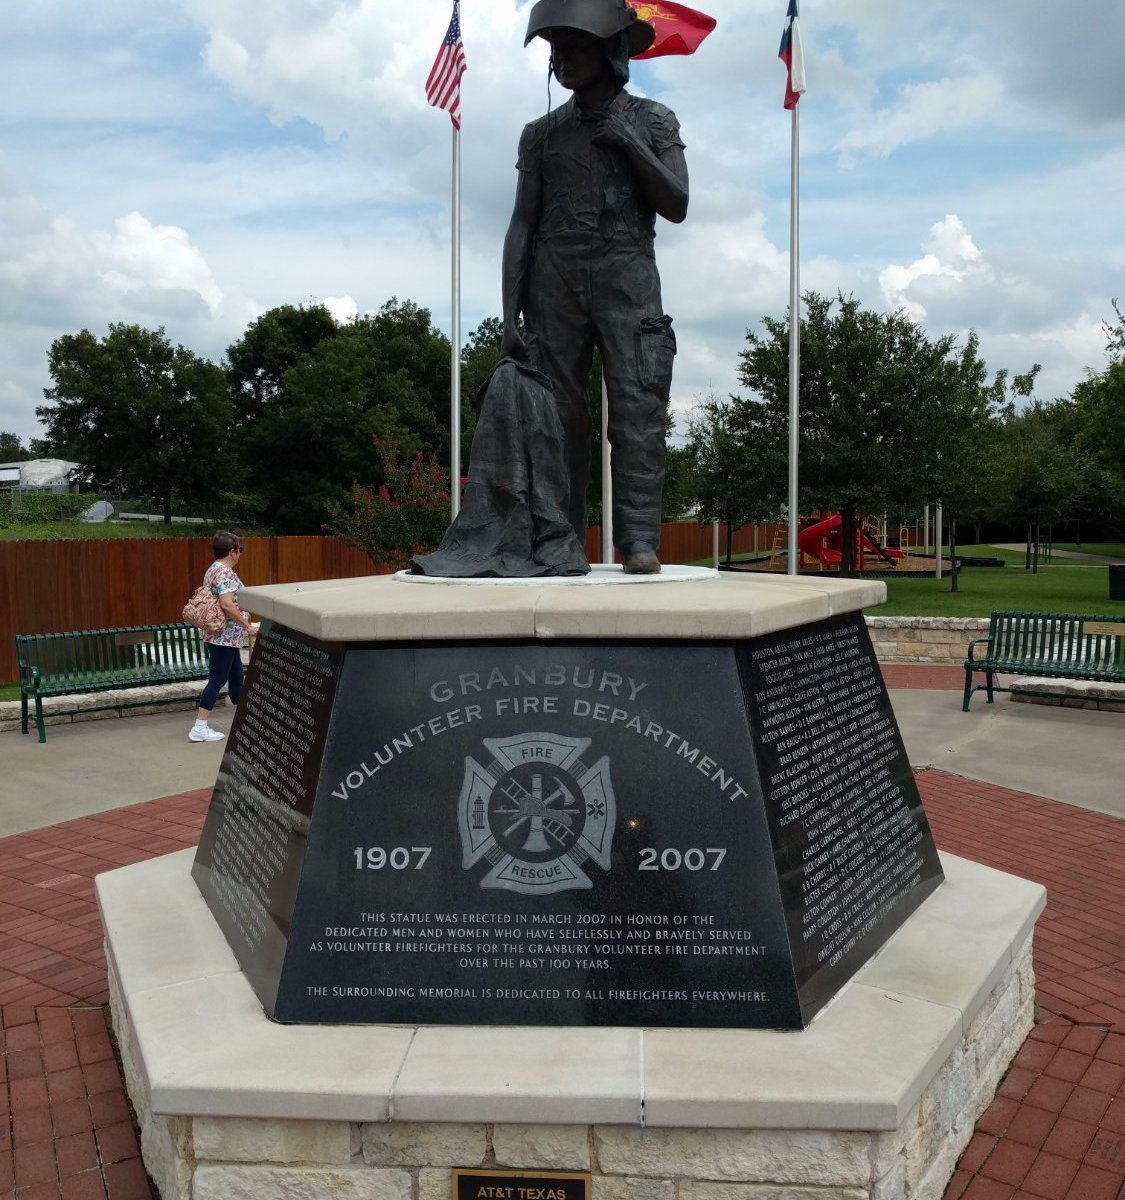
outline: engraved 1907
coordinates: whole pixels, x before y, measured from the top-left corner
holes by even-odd
[[[408,869],[421,870],[432,852],[431,846],[400,846],[389,848],[378,846],[364,847],[358,846],[354,848],[355,869],[381,870],[387,867],[400,871]]]

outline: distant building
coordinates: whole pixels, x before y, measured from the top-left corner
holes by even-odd
[[[73,486],[72,473],[78,469],[80,464],[56,458],[40,458],[19,462],[0,463],[0,486],[25,491],[70,492]]]

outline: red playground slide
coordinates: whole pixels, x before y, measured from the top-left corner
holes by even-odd
[[[799,531],[797,539],[799,549],[804,554],[816,559],[825,565],[838,566],[841,562],[840,538],[839,533],[843,523],[841,514],[837,513]],[[864,552],[869,549],[892,566],[896,565],[893,559],[905,557],[901,551],[888,551],[879,546],[865,531],[857,530],[855,560],[858,570],[864,570]]]
[[[798,532],[797,541],[799,549],[802,553],[818,560],[823,564],[838,565],[841,561],[841,550],[829,546],[829,539],[842,527],[842,515],[837,513],[829,517],[817,522]]]

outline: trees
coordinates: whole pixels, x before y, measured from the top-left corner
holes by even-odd
[[[32,457],[30,451],[24,448],[21,438],[14,433],[7,431],[0,431],[0,462],[12,462],[25,461]]]
[[[223,371],[181,346],[172,346],[163,329],[152,331],[136,325],[112,324],[101,341],[86,330],[56,339],[47,355],[54,386],[43,392],[49,403],[35,410],[45,425],[52,451],[79,463],[88,479],[104,490],[116,490],[157,504],[170,524],[173,500],[198,500],[216,496],[232,484],[232,467],[227,436],[232,416]]]
[[[1066,516],[1068,506],[1074,502],[1076,482],[1073,462],[1065,439],[1061,434],[1059,406],[1035,401],[1022,411],[1016,411],[1014,405],[1006,406],[1000,417],[1001,467],[996,479],[999,497],[998,512],[1001,517],[1020,528],[1026,529],[1027,567],[1038,567],[1037,549],[1041,527],[1051,525]]]
[[[784,505],[786,469],[783,443],[778,446],[767,435],[760,406],[750,406],[735,398],[723,401],[712,395],[689,422],[688,450],[700,521],[718,521],[727,528],[727,563],[731,561],[732,534],[746,523],[772,519]]]
[[[449,342],[432,325],[428,311],[411,302],[392,299],[377,313],[339,326],[325,307],[282,305],[260,316],[228,350],[225,370],[171,344],[164,332],[114,324],[101,341],[87,330],[57,339],[48,355],[53,384],[37,412],[48,428],[46,445],[31,447],[35,453],[59,454],[80,463],[88,481],[160,504],[169,520],[173,502],[222,498],[249,519],[263,520],[283,532],[317,531],[327,516],[329,500],[340,499],[353,481],[377,485],[383,481],[369,448],[372,434],[394,437],[406,451],[427,450],[449,463]],[[465,353],[471,362],[487,358],[487,322]]]
[[[953,498],[965,476],[965,463],[997,397],[996,384],[989,385],[974,336],[959,352],[951,336],[932,340],[902,312],[879,314],[862,308],[854,297],[832,299],[808,292],[801,330],[800,444],[800,509],[841,511],[843,571],[851,571],[854,536],[861,515],[934,498]],[[732,424],[746,453],[753,453],[764,491],[783,496],[788,426],[788,320],[766,317],[765,334],[747,333],[748,348],[741,353],[740,377],[761,399],[732,398]]]
[[[479,418],[480,406],[480,390],[488,376],[499,360],[503,333],[503,324],[500,318],[488,317],[469,335],[468,340],[462,348],[460,358],[462,411],[467,414],[471,412],[474,419]]]
[[[666,453],[666,470],[662,501],[662,521],[673,522],[690,519],[695,515],[696,503],[696,488],[693,457],[689,447],[668,445]]]
[[[227,376],[235,418],[243,426],[252,426],[284,396],[284,375],[326,339],[335,336],[340,327],[324,305],[301,306],[283,305],[268,311],[250,325],[243,336],[227,350]]]
[[[1113,536],[1125,530],[1125,316],[1115,299],[1112,304],[1117,320],[1104,325],[1111,363],[1104,371],[1091,373],[1076,386],[1067,403],[1067,429],[1076,459],[1083,467],[1084,511]]]
[[[1076,386],[1069,401],[1063,402],[1066,430],[1072,457],[1081,474],[1082,489],[1080,495],[1082,503],[1072,517],[1087,516],[1107,530],[1125,530],[1125,362],[1116,361],[1100,374],[1093,374]]]
[[[1116,316],[1116,322],[1103,322],[1103,328],[1107,337],[1107,350],[1116,362],[1121,362],[1125,357],[1125,316],[1122,312],[1115,298],[1111,303]]]
[[[1117,360],[1101,373],[1090,372],[1068,397],[1045,403],[1036,401],[1018,412],[1009,404],[1001,412],[1000,433],[1003,448],[998,478],[1002,516],[1028,530],[1028,545],[1038,544],[1038,528],[1063,521],[1075,525],[1075,540],[1080,543],[1082,530],[1092,524],[1112,536],[1125,528],[1125,362]],[[1118,330],[1106,325],[1111,354],[1118,345],[1125,351],[1125,318],[1121,318]]]
[[[251,377],[242,369],[231,381],[254,401],[256,417],[241,433],[240,446],[247,473],[247,490],[255,497],[268,521],[287,533],[308,533],[320,529],[332,500],[339,501],[354,481],[377,486],[385,481],[369,450],[372,434],[399,444],[405,451],[432,450],[449,463],[449,342],[432,325],[429,312],[409,301],[390,300],[375,315],[360,318],[317,340],[310,350],[301,351],[298,340],[277,343],[265,338],[271,355],[242,355],[243,346],[232,347],[232,358],[258,363]],[[265,333],[292,333],[293,325],[283,320],[266,323]]]

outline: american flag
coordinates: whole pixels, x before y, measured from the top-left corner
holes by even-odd
[[[459,18],[459,3],[455,1],[450,23],[425,84],[427,100],[430,105],[448,111],[454,128],[460,130],[460,79],[466,68]]]
[[[784,107],[791,110],[796,108],[800,97],[806,90],[803,52],[798,21],[798,11],[797,0],[789,0],[786,22],[781,39],[778,56],[785,64],[787,69],[786,89]]]

